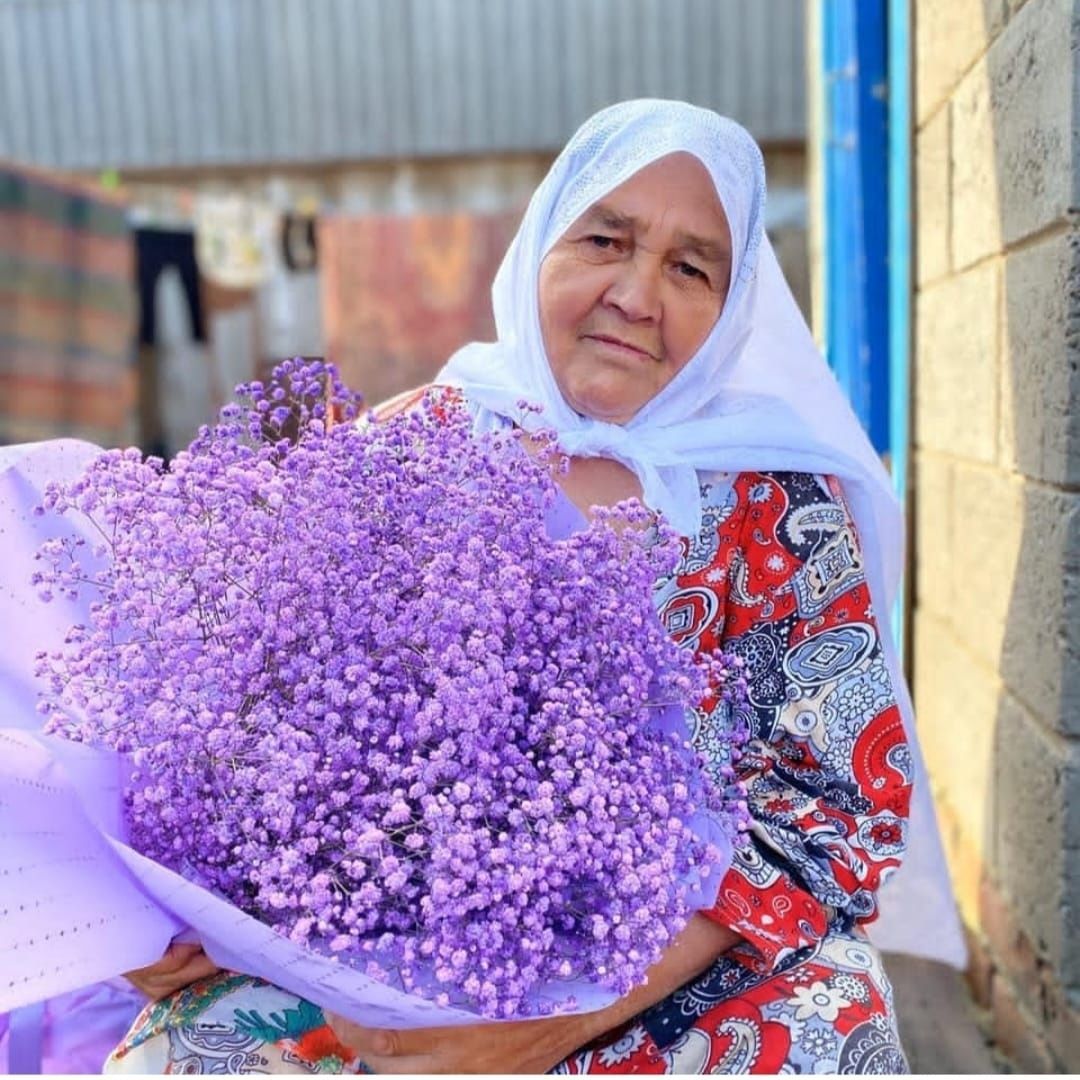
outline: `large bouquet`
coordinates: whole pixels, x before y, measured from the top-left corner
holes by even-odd
[[[288,936],[439,1001],[462,1002],[486,1016],[527,1015],[535,987],[574,975],[623,993],[637,983],[693,910],[693,895],[720,857],[699,825],[705,815],[735,839],[746,815],[729,773],[703,769],[687,742],[682,710],[712,696],[733,752],[741,738],[738,667],[720,656],[702,662],[670,642],[652,607],[653,584],[679,557],[679,541],[637,504],[624,504],[574,532],[551,527],[564,503],[552,478],[555,450],[530,457],[514,432],[474,438],[467,411],[451,397],[431,395],[417,409],[385,422],[356,422],[360,404],[327,365],[283,364],[268,387],[254,383],[168,465],[132,450],[105,452],[77,484],[49,489],[44,511],[86,516],[101,544],[57,539],[43,548],[40,594],[93,592],[89,624],[72,628],[64,651],[38,658],[51,730],[129,754],[137,768],[127,798],[133,846]]]

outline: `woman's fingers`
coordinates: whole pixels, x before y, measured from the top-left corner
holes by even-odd
[[[587,1040],[580,1016],[550,1018],[501,1024],[494,1032],[490,1024],[473,1024],[451,1027],[399,1030],[366,1028],[329,1013],[324,1013],[328,1025],[342,1044],[353,1052],[370,1071],[377,1074],[544,1073]]]
[[[152,970],[162,975],[179,971],[197,956],[204,955],[202,947],[197,943],[180,943],[174,942],[169,945],[161,960],[147,970]]]
[[[393,1056],[401,1053],[401,1041],[399,1032],[391,1030],[366,1028],[330,1012],[324,1012],[326,1022],[340,1042],[363,1058],[366,1055]]]
[[[153,1000],[158,1000],[195,981],[213,974],[220,969],[208,958],[199,944],[172,943],[160,960],[151,965],[126,973],[125,977],[143,993]]]
[[[193,957],[173,974],[178,987],[187,985],[197,980],[214,974],[221,970],[205,953],[201,951]]]
[[[436,1071],[431,1055],[418,1052],[419,1047],[430,1041],[424,1037],[429,1033],[366,1028],[329,1012],[324,1012],[326,1022],[340,1042],[357,1056],[372,1073],[415,1074]]]

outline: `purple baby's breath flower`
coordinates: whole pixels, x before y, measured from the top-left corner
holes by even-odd
[[[99,530],[108,568],[85,571],[88,553],[57,540],[43,547],[34,581],[42,595],[88,590],[93,598],[89,626],[73,628],[63,652],[37,660],[52,731],[132,754],[139,770],[127,798],[133,846],[217,893],[289,938],[329,952],[421,995],[465,1003],[491,1017],[523,1015],[531,988],[576,973],[623,993],[635,986],[690,916],[686,882],[714,856],[686,824],[699,809],[711,811],[736,838],[749,817],[731,766],[745,737],[746,679],[741,663],[718,655],[700,662],[667,637],[653,607],[653,585],[679,558],[679,539],[635,503],[599,513],[590,528],[565,539],[546,534],[559,460],[548,436],[539,461],[528,456],[512,433],[474,438],[467,410],[452,395],[431,393],[416,410],[385,422],[354,423],[361,406],[329,365],[296,361],[279,366],[269,384],[252,383],[168,465],[127,450],[104,453],[78,483],[46,492],[46,510],[87,516]],[[654,722],[662,706],[694,707],[704,700],[715,723],[706,764]]]

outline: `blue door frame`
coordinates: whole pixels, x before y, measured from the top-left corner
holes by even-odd
[[[888,204],[885,0],[825,0],[822,24],[825,101],[824,166],[827,277],[826,294],[826,337],[829,361],[880,454],[888,451]]]
[[[911,228],[910,183],[910,0],[818,0],[821,14],[819,51],[823,96],[823,161],[825,274],[824,335],[827,359],[879,453],[888,461],[897,495],[907,508],[910,395],[910,250]],[[894,637],[903,654],[905,637],[905,588],[893,614]]]

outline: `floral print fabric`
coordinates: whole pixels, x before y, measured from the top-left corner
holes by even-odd
[[[706,973],[617,1032],[576,1053],[552,1071],[559,1073],[746,1074],[810,1073],[827,1074],[903,1074],[909,1072],[895,1026],[891,990],[878,955],[858,929],[847,931],[833,930],[801,952],[791,954],[767,976],[754,972],[729,955],[721,957]]]
[[[196,982],[160,1002],[147,1004],[122,1042],[105,1062],[104,1074],[244,1074],[321,1072],[342,1074],[366,1071],[352,1052],[342,1046],[326,1023],[321,1008],[252,976],[223,972]]]
[[[709,740],[716,713],[708,700],[692,715],[694,743],[705,753],[710,770],[731,763],[747,787],[752,826],[749,843],[725,875],[715,907],[706,914],[746,939],[698,978],[627,1025],[568,1058],[555,1072],[906,1073],[896,1028],[891,991],[879,957],[859,927],[876,917],[876,891],[901,862],[913,774],[902,723],[886,670],[852,519],[835,479],[806,474],[746,472],[705,476],[703,526],[699,536],[686,542],[681,566],[657,591],[660,614],[674,639],[695,650],[722,646],[745,658],[754,730],[740,760],[729,763],[724,746]],[[145,1011],[109,1062],[107,1071],[235,1071],[361,1071],[363,1066],[337,1043],[315,1007],[248,977],[217,976]],[[208,1040],[214,1041],[216,1058],[206,1058]]]
[[[816,942],[834,920],[865,923],[876,917],[876,890],[899,865],[904,850],[912,774],[910,753],[881,647],[857,538],[837,481],[801,473],[715,474],[706,485],[706,513],[701,533],[687,552],[661,603],[661,615],[675,639],[698,649],[724,648],[744,657],[754,731],[736,771],[747,786],[752,821],[751,844],[741,850],[722,884],[712,917],[746,937],[745,962],[764,973],[787,955]],[[714,764],[722,749],[709,743],[710,713],[704,707],[695,714],[693,738]]]
[[[852,520],[836,479],[803,473],[714,474],[706,479],[703,527],[672,579],[662,584],[661,615],[676,641],[698,649],[726,648],[746,662],[754,727],[744,757],[733,765],[747,787],[752,826],[749,845],[740,852],[722,883],[711,918],[738,931],[746,941],[718,960],[706,973],[626,1026],[566,1060],[556,1072],[905,1074],[908,1070],[898,1037],[890,987],[878,954],[859,927],[875,918],[877,889],[899,865],[904,851],[912,772],[902,721],[886,669]],[[694,716],[693,739],[713,768],[727,764],[722,746],[710,742],[709,701]]]

